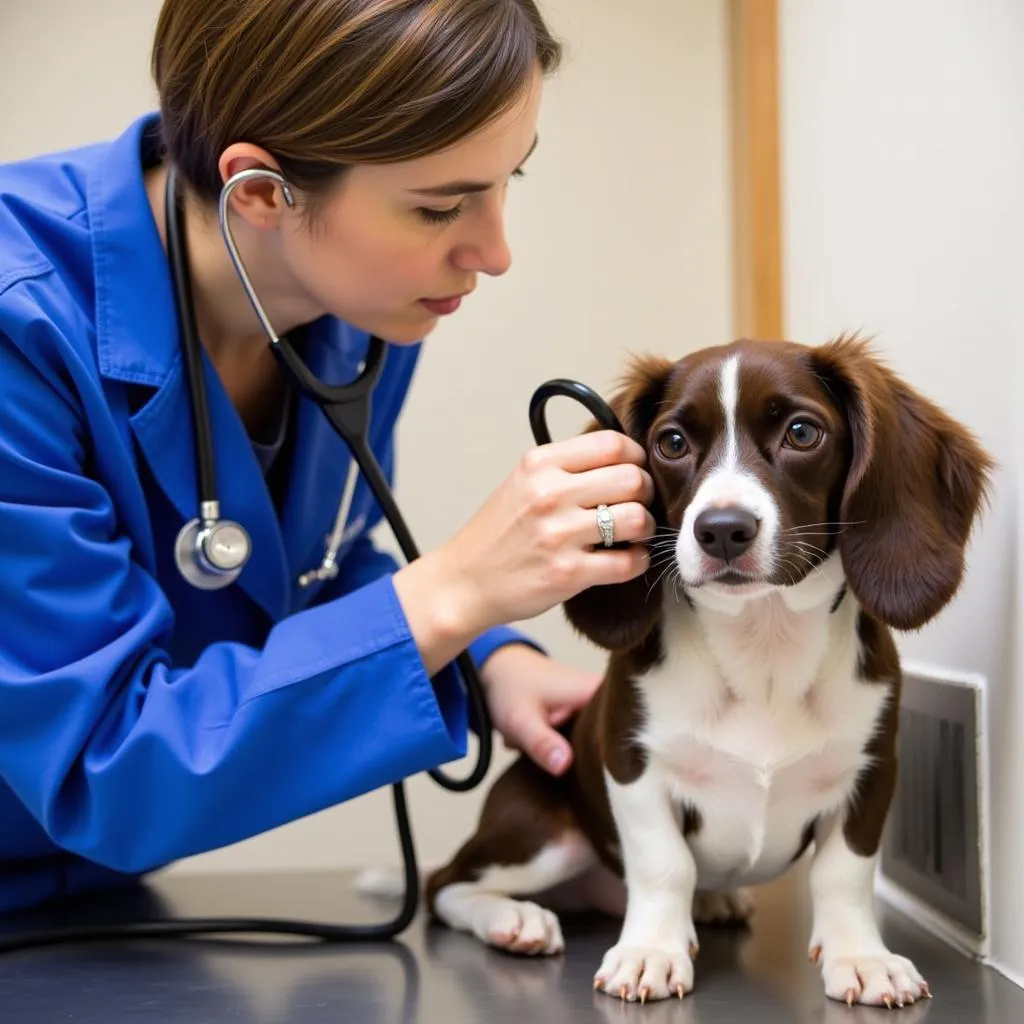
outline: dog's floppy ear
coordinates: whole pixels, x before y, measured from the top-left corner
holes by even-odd
[[[958,590],[964,574],[966,545],[975,519],[987,497],[994,462],[966,428],[906,384],[881,363],[862,339],[845,337],[812,350],[813,367],[845,410],[851,436],[850,460],[841,501],[838,544],[849,585],[865,609],[898,630],[919,629],[942,610]]]
[[[564,602],[565,614],[574,628],[593,642],[611,651],[628,649],[642,642],[656,625],[661,605],[661,590],[655,585],[659,570],[653,566],[642,575],[624,583],[592,587]],[[661,357],[644,356],[633,359],[619,389],[609,402],[628,435],[646,449],[649,430],[657,414],[675,364]],[[649,509],[658,527],[666,526],[666,515],[660,495],[656,494]],[[585,432],[597,429],[597,424],[591,424]]]

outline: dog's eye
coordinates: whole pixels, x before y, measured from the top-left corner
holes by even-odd
[[[678,459],[687,453],[687,443],[681,432],[677,430],[668,430],[661,434],[657,441],[657,449],[662,456],[668,459]]]
[[[785,437],[785,445],[798,450],[810,450],[817,446],[823,436],[823,431],[816,424],[806,421],[796,421],[788,427]]]

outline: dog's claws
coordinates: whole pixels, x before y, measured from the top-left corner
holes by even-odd
[[[930,988],[927,982],[921,982],[922,993],[925,998],[932,999],[933,997],[930,991]]]
[[[695,960],[699,952],[699,946],[695,943],[691,943],[689,948],[689,952],[691,960]]]
[[[685,988],[681,983],[677,985],[676,990],[677,997],[681,1000],[683,1000],[685,996]]]
[[[856,1000],[856,995],[855,990],[849,989],[846,994],[846,1002],[848,1006],[852,1007]]]
[[[887,994],[883,996],[883,1002],[890,1011],[893,1008],[894,1004],[893,998]]]
[[[822,948],[819,944],[810,949],[808,956],[810,962],[817,964],[819,961],[822,954]]]
[[[650,991],[650,989],[646,987],[640,989],[639,998],[641,1005],[645,1004]]]

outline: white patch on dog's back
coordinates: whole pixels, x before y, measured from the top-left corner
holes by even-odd
[[[851,594],[833,615],[828,599],[809,610],[772,592],[726,610],[678,605],[666,615],[663,625],[664,660],[638,681],[645,708],[640,740],[650,751],[649,767],[676,799],[700,812],[701,828],[688,839],[698,866],[700,888],[726,887],[766,880],[784,870],[799,848],[807,824],[817,816],[839,807],[850,795],[865,761],[864,749],[891,691],[887,684],[858,681],[857,603]],[[814,574],[800,586],[822,587]]]

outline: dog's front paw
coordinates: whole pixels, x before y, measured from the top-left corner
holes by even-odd
[[[693,989],[694,975],[694,959],[699,949],[694,935],[688,949],[674,949],[666,947],[615,946],[607,952],[595,977],[594,987],[628,1002],[666,999],[672,997],[682,998]]]
[[[932,998],[929,987],[912,962],[906,958],[892,953],[883,947],[859,953],[857,949],[840,942],[811,945],[809,956],[812,961],[821,965],[826,994],[829,998],[853,1005],[857,1003],[891,1008],[911,1005],[923,998]]]

